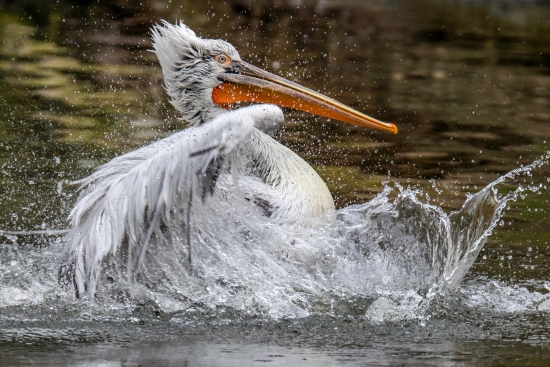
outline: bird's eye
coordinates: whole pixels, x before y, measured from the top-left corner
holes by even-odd
[[[220,64],[224,66],[229,65],[231,61],[231,59],[226,55],[222,54],[214,57],[215,60]]]

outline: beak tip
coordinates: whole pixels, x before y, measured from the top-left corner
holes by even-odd
[[[384,123],[385,127],[383,129],[391,133],[396,134],[398,133],[398,129],[397,126],[391,123]]]

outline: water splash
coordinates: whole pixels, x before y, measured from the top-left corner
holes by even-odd
[[[534,183],[533,171],[546,165],[550,158],[549,154],[531,164],[510,172],[468,198],[460,210],[448,215],[439,207],[424,203],[419,198],[420,192],[389,185],[372,201],[338,210],[333,220],[307,228],[289,225],[282,226],[265,219],[254,205],[245,200],[233,200],[230,207],[227,200],[219,200],[221,206],[204,208],[205,213],[197,213],[196,218],[208,218],[201,232],[192,232],[193,267],[189,268],[187,238],[182,226],[172,225],[151,242],[138,281],[131,280],[126,260],[131,257],[128,252],[109,258],[104,267],[97,300],[85,306],[93,308],[96,316],[109,318],[125,309],[130,313],[138,305],[147,305],[166,313],[217,312],[220,308],[233,310],[243,315],[263,315],[273,319],[300,317],[316,314],[365,316],[373,322],[378,322],[423,317],[428,314],[432,303],[457,289],[511,200],[517,200],[528,191],[537,193],[544,185]],[[82,317],[80,303],[74,301],[71,294],[59,288],[55,278],[56,259],[62,244],[59,239],[41,248],[6,243],[2,249],[0,307],[5,318],[21,306],[63,304]],[[541,294],[533,292],[533,309],[547,307]],[[467,293],[475,305],[480,292],[491,292],[485,288]],[[234,222],[232,211],[240,211],[242,220]],[[499,194],[499,188],[515,187],[507,194]],[[225,234],[223,239],[215,241],[220,230]],[[226,191],[215,195],[227,195]]]

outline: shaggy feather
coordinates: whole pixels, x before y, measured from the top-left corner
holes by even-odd
[[[71,229],[68,235],[64,266],[60,274],[72,280],[78,294],[94,297],[103,258],[108,254],[115,254],[126,236],[129,248],[141,247],[136,251],[141,254],[145,252],[150,230],[157,230],[159,222],[169,223],[171,214],[175,210],[181,210],[181,203],[192,197],[191,192],[194,185],[206,194],[211,193],[226,156],[240,142],[246,139],[253,129],[254,121],[265,119],[283,121],[282,113],[278,107],[262,105],[249,107],[225,114],[205,125],[190,128],[147,146],[113,159],[88,177],[79,181],[84,189],[70,215]],[[134,273],[138,270],[141,260],[141,255],[133,268]]]
[[[163,71],[165,90],[171,98],[171,103],[182,115],[182,119],[194,125],[209,121],[219,115],[223,110],[212,102],[212,89],[218,86],[222,82],[216,77],[226,71],[212,58],[217,55],[224,54],[235,60],[240,60],[240,56],[233,46],[226,42],[221,40],[202,39],[196,36],[194,32],[182,23],[176,26],[163,21],[163,26],[157,25],[152,29],[153,47]]]

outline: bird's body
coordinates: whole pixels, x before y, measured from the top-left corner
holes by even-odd
[[[268,135],[283,122],[282,110],[274,105],[258,105],[227,111],[228,105],[237,102],[270,102],[349,122],[396,132],[395,126],[375,120],[317,93],[242,62],[236,50],[225,41],[200,39],[185,25],[174,26],[165,23],[153,30],[154,49],[162,67],[166,89],[174,106],[191,127],[145,147],[113,159],[81,182],[84,190],[70,216],[71,226],[60,276],[73,284],[78,295],[94,296],[106,256],[124,253],[127,277],[136,279],[151,243],[160,236],[166,239],[167,228],[180,225],[188,238],[171,238],[166,241],[184,241],[190,246],[192,232],[205,232],[208,224],[230,214],[222,223],[237,223],[244,220],[248,214],[218,209],[241,206],[272,223],[310,226],[330,218],[334,211],[334,203],[330,192],[321,178],[303,159]],[[217,233],[209,229],[208,241],[223,241],[223,228]],[[192,251],[188,248],[188,259],[180,259],[190,263]]]
[[[248,191],[256,202],[264,207],[266,214],[281,223],[302,223],[311,222],[325,216],[330,216],[334,210],[334,204],[332,196],[325,183],[310,165],[295,153],[266,134],[255,128],[244,143],[238,147],[234,153],[242,161],[245,168],[243,175],[256,184],[251,184]]]

